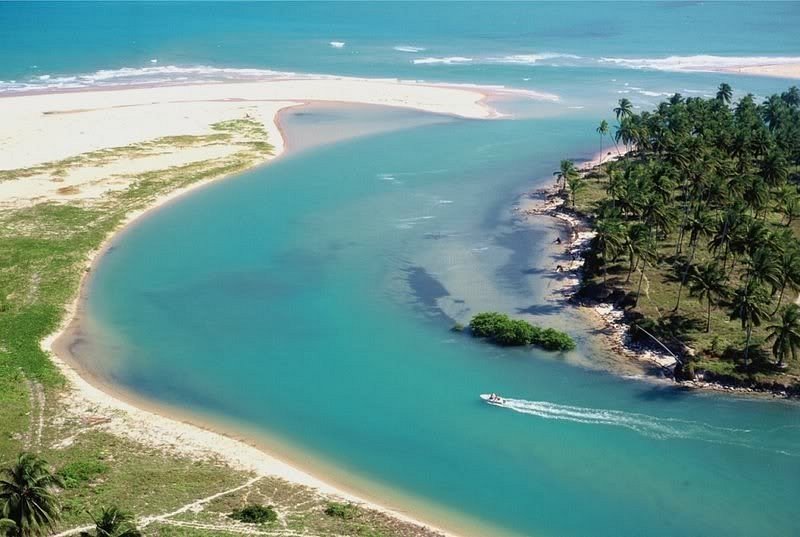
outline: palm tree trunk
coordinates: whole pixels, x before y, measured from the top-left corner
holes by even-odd
[[[599,163],[602,164],[603,160],[603,135],[601,132],[600,137],[600,158]]]
[[[727,278],[730,279],[733,274],[736,264],[737,260],[736,255],[732,256],[732,263],[730,269],[730,270],[727,275]]]
[[[749,351],[750,343],[751,339],[752,327],[750,322],[748,322],[746,332],[746,343],[744,357],[744,364],[746,368],[748,365]]]
[[[642,284],[644,276],[644,272],[646,267],[647,262],[643,260],[643,264],[640,272],[640,276],[639,281],[637,287],[637,291],[634,306],[637,306],[641,291]]]
[[[775,309],[772,313],[772,315],[775,315],[779,309],[781,305],[782,299],[783,296],[785,291],[786,283],[784,282],[779,295],[779,299],[777,305]]]
[[[637,267],[639,262],[639,258],[634,258],[636,257],[632,256],[631,257],[629,265],[629,271],[627,275],[625,283],[629,283],[631,276],[633,271],[635,271]]]
[[[711,298],[710,296],[707,296],[707,303],[708,301],[707,310],[707,320],[706,333],[710,333],[710,323],[711,309],[712,305]]]
[[[722,265],[722,270],[725,271],[727,266],[727,262],[729,253],[729,244],[726,240],[725,247],[725,248],[722,260],[723,264]]]
[[[696,252],[697,243],[699,242],[697,238],[693,241],[691,253],[682,277],[679,288],[676,305],[674,309],[675,312],[678,312],[681,300],[682,291],[684,287],[688,274],[692,262]]]

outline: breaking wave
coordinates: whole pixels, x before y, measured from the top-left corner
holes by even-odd
[[[401,52],[413,53],[421,52],[427,50],[423,47],[419,47],[406,45],[400,45],[393,47],[393,50]]]
[[[500,57],[495,57],[487,58],[486,61],[490,63],[516,64],[529,65],[533,65],[547,60],[556,59],[572,59],[577,60],[582,58],[579,56],[570,54],[552,53],[542,53],[538,54],[519,54]]]
[[[709,55],[695,55],[691,56],[671,56],[663,58],[625,58],[603,57],[598,60],[602,64],[612,64],[628,68],[686,72],[701,71],[713,71],[721,69],[732,69],[768,65],[783,65],[800,63],[800,57],[780,56],[746,56],[742,57]]]
[[[454,56],[450,57],[430,57],[415,59],[411,61],[415,64],[444,64],[448,65],[457,64],[463,64],[472,62],[473,58],[458,56]]]
[[[475,63],[478,64],[502,64],[533,65],[555,59],[580,60],[580,56],[558,53],[548,53],[530,54],[517,54],[502,56],[491,56],[471,57],[463,56],[431,57],[421,58],[413,60],[414,64],[432,65],[439,64],[445,65]]]
[[[111,70],[99,70],[92,73],[73,75],[64,75],[48,74],[33,76],[24,81],[0,81],[0,93],[22,91],[56,89],[75,89],[91,87],[110,87],[161,84],[176,84],[190,82],[255,81],[302,77],[299,73],[250,68],[224,68],[200,65],[196,66],[154,65],[140,68],[123,68]]]

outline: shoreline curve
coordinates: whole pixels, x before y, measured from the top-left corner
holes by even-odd
[[[403,522],[449,537],[457,537],[467,534],[445,529],[393,506],[381,504],[364,494],[357,494],[340,485],[335,485],[284,460],[243,436],[217,430],[185,410],[170,409],[165,405],[137,395],[98,377],[75,359],[68,347],[80,329],[89,282],[96,267],[116,241],[135,223],[184,196],[210,185],[266,165],[290,152],[280,116],[291,109],[321,102],[328,104],[342,103],[346,101],[322,101],[315,99],[299,99],[294,101],[279,99],[287,103],[274,114],[272,123],[281,140],[272,140],[276,149],[272,156],[244,170],[202,180],[159,197],[145,208],[128,214],[118,227],[105,237],[100,247],[88,254],[76,296],[65,307],[64,318],[56,330],[40,341],[40,345],[66,380],[68,406],[91,406],[93,410],[113,414],[121,421],[110,431],[158,448],[170,448],[181,454],[202,458],[218,457],[234,468],[265,476],[272,476],[315,489],[319,493],[336,497],[382,513]],[[485,120],[499,117],[486,101],[492,94],[471,86],[468,91],[482,96],[474,102],[486,110]],[[431,113],[436,113],[422,107],[404,106]],[[440,113],[444,116],[465,117],[455,113]],[[375,105],[351,100],[348,104]]]

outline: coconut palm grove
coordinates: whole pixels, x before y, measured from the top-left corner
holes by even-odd
[[[570,199],[576,210],[590,216],[595,235],[587,258],[585,278],[578,298],[612,302],[624,307],[633,337],[644,343],[666,345],[679,359],[675,377],[689,379],[702,374],[706,379],[739,385],[786,389],[796,385],[800,368],[797,357],[800,346],[800,308],[796,300],[800,284],[800,193],[800,90],[796,87],[760,100],[750,93],[734,101],[732,88],[723,82],[714,98],[684,97],[677,93],[651,111],[635,112],[630,101],[622,99],[613,111],[618,122],[612,136],[604,119],[596,130],[602,140],[609,135],[609,161],[581,176],[567,160],[558,173],[568,187]]]

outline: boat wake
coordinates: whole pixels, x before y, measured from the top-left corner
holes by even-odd
[[[506,398],[500,407],[509,409],[519,413],[550,420],[559,420],[584,424],[612,426],[626,428],[646,437],[660,440],[681,439],[723,444],[770,451],[791,456],[800,456],[800,439],[795,439],[772,435],[770,431],[759,431],[750,429],[721,427],[695,421],[672,418],[664,418],[643,414],[614,410],[590,408],[559,404],[542,401],[530,401]]]

